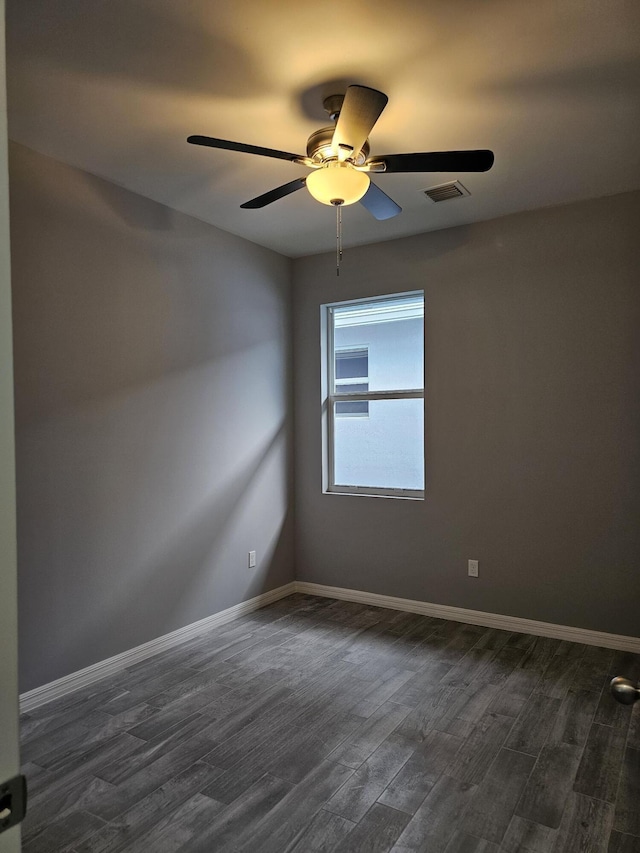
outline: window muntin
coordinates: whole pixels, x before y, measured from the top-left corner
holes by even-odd
[[[324,306],[326,313],[327,388],[325,436],[327,442],[325,491],[423,498],[424,492],[424,294],[418,293]]]

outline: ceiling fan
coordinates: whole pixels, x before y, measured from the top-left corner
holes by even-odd
[[[324,127],[311,134],[307,142],[307,156],[268,148],[199,135],[189,136],[187,141],[192,144],[236,151],[285,160],[311,168],[311,175],[300,177],[242,204],[240,208],[251,209],[261,208],[306,186],[312,196],[322,203],[339,207],[359,201],[378,221],[396,216],[402,209],[370,179],[370,174],[420,172],[483,172],[490,169],[494,161],[494,153],[489,150],[476,150],[395,154],[371,156],[368,137],[388,101],[388,97],[380,91],[361,85],[350,85],[344,95],[332,95],[324,100],[323,105],[335,125]]]

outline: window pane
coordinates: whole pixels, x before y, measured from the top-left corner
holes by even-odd
[[[336,351],[336,379],[369,376],[369,390],[423,389],[424,297],[414,295],[385,301],[338,306],[334,307],[334,344]],[[367,372],[344,372],[364,369],[362,351],[367,353]],[[353,357],[343,350],[350,350]]]
[[[366,377],[368,376],[368,350],[361,349],[336,352],[335,375],[335,379],[344,379]]]
[[[335,408],[335,414],[339,417],[345,415],[358,415],[363,416],[368,415],[369,409],[369,405],[368,401],[351,401],[347,402],[337,402]]]
[[[337,416],[334,420],[334,451],[335,485],[383,488],[424,489],[423,423],[424,419],[424,401],[420,399],[405,400],[368,400],[369,416],[365,418]]]
[[[357,383],[340,383],[336,385],[336,393],[362,393],[368,391],[368,383],[364,382],[359,382]]]

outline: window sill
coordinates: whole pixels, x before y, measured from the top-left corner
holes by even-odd
[[[385,491],[378,491],[366,489],[352,488],[336,489],[324,489],[323,494],[328,495],[352,496],[378,498],[384,498],[396,500],[425,501],[425,493],[420,491],[398,490],[397,492]]]

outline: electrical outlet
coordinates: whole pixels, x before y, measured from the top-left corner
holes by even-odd
[[[256,566],[256,551],[249,551],[248,554],[248,567],[251,568],[255,568]]]
[[[478,560],[468,559],[468,577],[479,577],[479,567]]]

